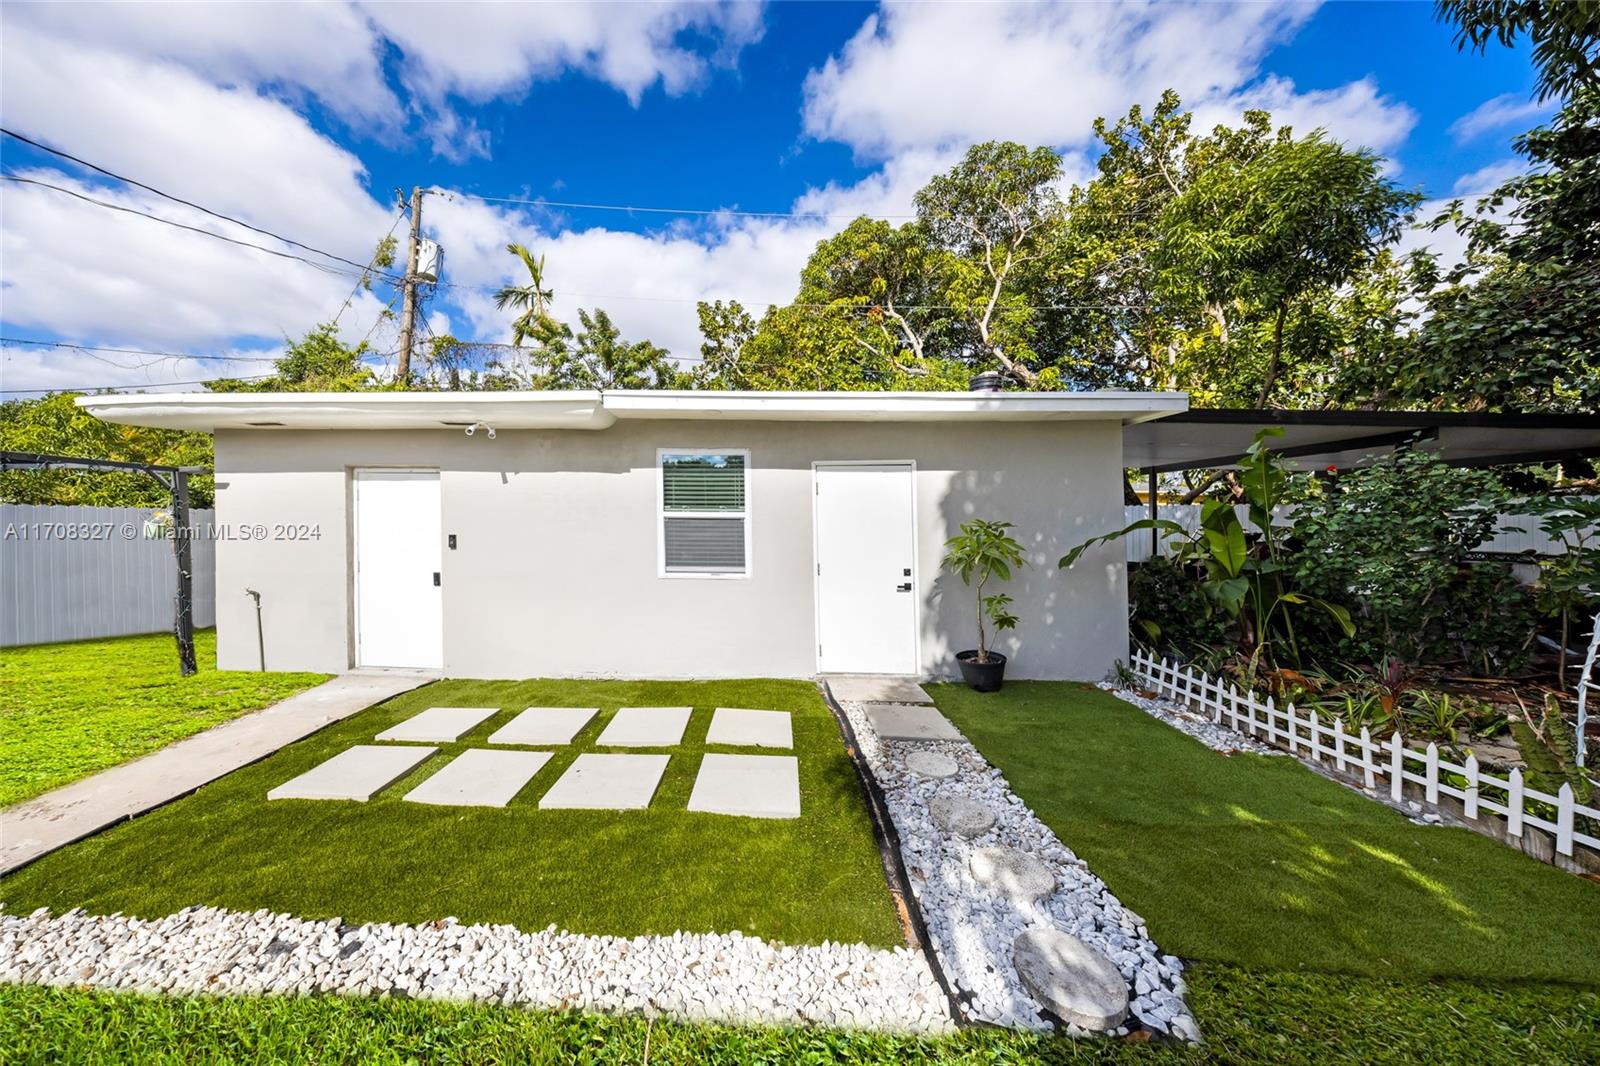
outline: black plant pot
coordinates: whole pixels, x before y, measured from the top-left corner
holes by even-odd
[[[1007,660],[1005,656],[996,652],[990,651],[986,662],[978,662],[978,651],[974,649],[958,652],[957,659],[964,681],[974,690],[980,692],[994,692],[1000,690]]]

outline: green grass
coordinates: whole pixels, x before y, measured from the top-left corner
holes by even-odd
[[[186,679],[179,675],[174,639],[166,634],[11,648],[0,651],[0,806],[17,803],[106,768],[137,757],[249,711],[259,709],[327,679],[322,674],[219,671],[215,668],[215,631],[203,629],[194,636],[199,673]]]
[[[1207,1063],[1269,1064],[1470,1063],[1474,1066],[1526,1066],[1597,1061],[1600,1052],[1600,992],[1542,985],[1495,988],[1460,982],[1407,984],[1321,975],[1256,976],[1226,968],[1202,968],[1191,973],[1191,995],[1209,1040],[1203,1049],[1093,1041],[1081,1042],[985,1029],[933,1040],[824,1030],[713,1026],[583,1014],[530,1012],[496,1007],[320,996],[295,999],[162,998],[24,986],[0,987],[0,1059],[29,1063],[522,1063],[750,1064],[788,1062],[996,1064],[1097,1062],[1159,1066]]]
[[[443,681],[369,709],[162,808],[50,855],[0,881],[0,897],[12,913],[44,906],[156,917],[196,903],[248,910],[264,907],[309,918],[412,922],[453,915],[465,922],[509,923],[532,930],[552,923],[578,933],[627,935],[732,929],[792,943],[841,940],[892,946],[902,939],[859,787],[834,720],[812,684],[789,681],[667,682]],[[791,710],[801,781],[802,818],[766,820],[693,813],[685,809],[715,706]],[[595,738],[619,706],[692,705],[695,709],[682,745],[667,750],[673,755],[651,808],[641,811],[539,811],[536,800]],[[466,747],[477,744],[526,706],[600,706],[602,713],[554,757],[505,809],[436,807],[405,802],[400,797]],[[430,706],[500,706],[496,714],[367,802],[265,801],[267,790]]]
[[[1011,683],[999,694],[982,695],[958,686],[933,686],[935,701],[1069,848],[1073,848],[1125,903],[1146,918],[1153,938],[1166,950],[1187,958],[1275,973],[1319,971],[1401,979],[1552,980],[1600,986],[1600,885],[1547,866],[1467,830],[1418,826],[1366,797],[1312,773],[1292,759],[1245,755],[1222,756],[1095,687],[1063,683]]]

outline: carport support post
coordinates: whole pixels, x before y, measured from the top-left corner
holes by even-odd
[[[192,607],[192,544],[191,540],[188,474],[181,469],[173,472],[171,485],[174,532],[174,547],[177,575],[175,619],[175,634],[180,661],[181,676],[193,676],[197,671],[196,656],[194,647]]]
[[[1148,473],[1148,499],[1149,517],[1152,522],[1158,520],[1158,503],[1157,492],[1158,476],[1153,467]],[[1158,556],[1158,530],[1153,527],[1150,531],[1150,551],[1152,560]]]

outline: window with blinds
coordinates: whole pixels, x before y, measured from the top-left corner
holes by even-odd
[[[658,456],[661,473],[661,545],[662,573],[672,575],[742,575],[748,573],[748,516],[746,508],[747,452],[663,452]]]

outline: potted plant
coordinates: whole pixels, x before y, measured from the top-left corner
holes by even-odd
[[[979,519],[961,525],[959,534],[946,542],[947,553],[942,563],[943,567],[956,573],[966,585],[974,589],[978,648],[957,652],[957,660],[964,679],[976,692],[992,692],[1000,689],[1007,658],[989,649],[987,624],[997,632],[1015,628],[1018,620],[1010,611],[1012,600],[1005,592],[985,596],[985,586],[992,577],[1009,581],[1012,569],[1026,565],[1022,546],[1008,532],[1012,523]]]

